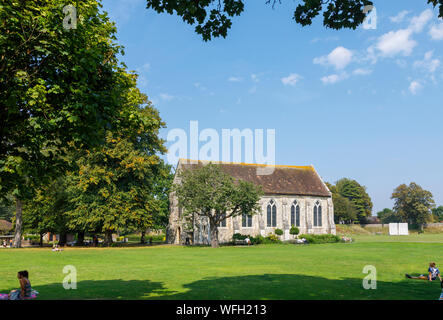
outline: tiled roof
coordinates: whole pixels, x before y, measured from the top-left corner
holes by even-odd
[[[8,231],[12,230],[12,223],[5,220],[0,220],[0,231]]]
[[[257,175],[257,168],[270,166],[256,164],[234,163],[224,162],[212,162],[221,166],[222,170],[236,179],[240,179],[251,182],[257,185],[261,185],[265,194],[290,195],[302,195],[328,197],[332,196],[320,177],[315,170],[313,166],[288,166],[276,165],[272,173],[264,175]],[[201,161],[180,159],[179,166],[184,170],[200,167],[204,164],[210,163],[207,161]]]

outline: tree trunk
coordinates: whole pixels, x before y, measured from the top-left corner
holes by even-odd
[[[142,231],[141,234],[140,242],[141,244],[145,244],[146,242],[145,237],[146,231]]]
[[[216,224],[212,222],[210,222],[210,227],[211,243],[211,247],[215,248],[219,247],[218,234],[218,228]]]
[[[59,246],[65,246],[67,241],[67,235],[64,231],[63,233],[60,233],[59,238]]]
[[[107,230],[105,233],[105,240],[104,238],[105,245],[109,246],[110,245],[113,243],[112,236],[112,232],[111,230]]]
[[[42,247],[43,247],[43,233],[40,233],[39,235],[40,237],[39,242],[39,246]]]
[[[15,231],[13,247],[17,248],[21,248],[22,228],[22,203],[20,199],[16,198],[16,212]]]
[[[81,231],[83,232],[78,232],[77,235],[77,239],[76,246],[84,246],[84,242],[85,232]]]

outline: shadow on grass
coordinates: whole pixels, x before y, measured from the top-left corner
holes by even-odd
[[[57,284],[44,285],[35,287],[40,293],[39,299],[138,299],[209,300],[227,300],[231,299],[252,300],[268,299],[273,300],[289,300],[342,299],[346,300],[361,299],[381,299],[386,300],[409,299],[437,300],[442,290],[439,283],[405,279],[398,282],[391,282],[377,281],[377,290],[364,290],[362,283],[364,274],[361,279],[355,278],[333,279],[302,275],[280,274],[264,274],[229,277],[221,277],[207,278],[183,285],[183,292],[176,292],[168,290],[163,283],[144,280],[113,280],[79,281],[77,290],[64,290],[61,283]]]
[[[154,282],[147,280],[127,280],[116,279],[112,280],[87,280],[77,282],[77,289],[64,290],[62,283],[54,283],[46,285],[41,285],[33,286],[33,288],[39,292],[38,298],[39,300],[52,299],[56,300],[61,299],[118,299],[130,300],[135,299],[147,299],[151,294],[162,295],[167,295],[175,293],[167,290],[161,282]]]

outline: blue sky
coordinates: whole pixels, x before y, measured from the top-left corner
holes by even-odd
[[[181,128],[189,133],[190,120],[198,120],[200,129],[213,128],[221,133],[222,128],[276,129],[276,164],[295,165],[313,164],[325,181],[334,182],[343,177],[353,178],[365,185],[374,203],[374,213],[393,204],[390,196],[394,188],[403,183],[415,182],[432,192],[437,203],[443,205],[443,110],[442,105],[443,63],[443,20],[437,18],[437,10],[426,4],[427,0],[374,0],[377,11],[377,29],[335,30],[324,29],[318,18],[312,26],[303,28],[295,23],[291,17],[298,1],[284,1],[273,9],[263,1],[246,1],[245,11],[239,18],[235,18],[228,37],[205,43],[192,27],[184,23],[176,16],[161,14],[145,9],[145,0],[104,0],[104,9],[116,23],[118,31],[118,42],[125,47],[125,54],[122,58],[129,68],[139,73],[139,87],[154,103],[168,127],[160,132],[165,139],[170,129]]]

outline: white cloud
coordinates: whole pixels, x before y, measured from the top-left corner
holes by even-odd
[[[339,74],[334,74],[320,78],[324,85],[325,84],[334,84],[348,78],[348,74],[346,73],[343,73]]]
[[[419,60],[414,62],[413,66],[416,68],[426,71],[430,73],[434,73],[440,65],[441,63],[439,59],[433,59],[433,51],[427,51],[425,55],[423,60]]]
[[[372,73],[372,70],[368,69],[358,68],[359,69],[355,69],[353,72],[354,75],[368,75]]]
[[[399,23],[403,21],[405,17],[409,12],[410,11],[405,10],[403,11],[400,12],[400,13],[393,17],[390,17],[391,22],[395,23]]]
[[[415,95],[417,94],[420,89],[421,91],[422,85],[417,81],[413,81],[410,83],[409,90],[410,92]]]
[[[257,82],[261,81],[259,80],[259,76],[256,74],[251,74],[251,77],[252,81]]]
[[[385,34],[379,38],[376,48],[380,51],[382,56],[387,56],[391,57],[401,53],[406,56],[411,54],[414,48],[418,43],[412,39],[411,40],[412,30],[408,29],[403,29],[396,31],[391,31]]]
[[[302,78],[301,76],[295,73],[291,73],[290,75],[281,79],[282,83],[285,85],[295,86]]]
[[[411,22],[409,28],[410,29],[414,32],[418,33],[422,31],[423,29],[433,17],[433,11],[430,9],[426,9],[426,10],[422,12],[419,16],[416,16],[411,19]]]
[[[412,18],[408,27],[407,28],[389,32],[379,37],[377,42],[374,47],[379,50],[381,56],[386,57],[392,57],[402,53],[405,56],[409,56],[417,45],[417,42],[412,37],[413,34],[422,32],[425,27],[433,17],[433,12],[431,9],[427,9],[419,15]],[[373,50],[372,45],[368,50],[369,55],[376,61],[377,56]],[[393,19],[397,18],[400,19],[400,15]]]
[[[228,78],[228,81],[231,82],[239,82],[243,81],[243,78],[239,77],[232,76]]]
[[[440,25],[436,25],[432,26],[429,32],[430,35],[433,40],[443,40],[443,23],[438,24]]]
[[[166,101],[170,101],[175,98],[174,97],[174,96],[164,93],[162,93],[159,95],[161,99]]]
[[[335,48],[331,53],[325,56],[314,58],[314,64],[319,64],[329,66],[327,65],[331,65],[333,66],[338,70],[344,69],[352,60],[353,56],[353,52],[341,46],[336,48]]]

